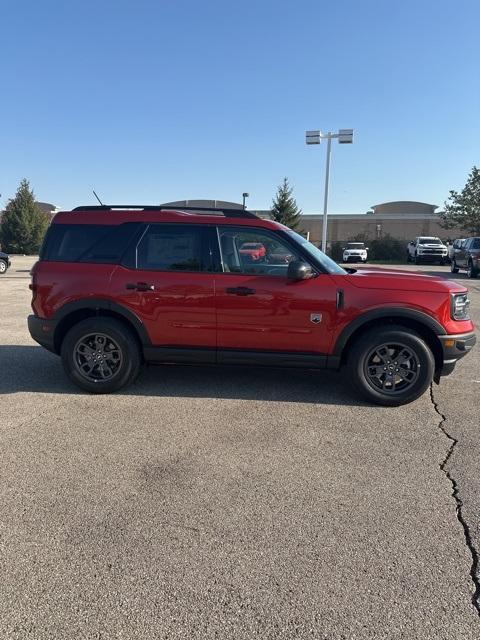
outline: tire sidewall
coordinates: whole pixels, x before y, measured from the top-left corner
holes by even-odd
[[[84,390],[98,394],[114,392],[131,383],[137,376],[141,363],[139,346],[135,337],[127,327],[117,320],[108,318],[92,318],[82,321],[70,329],[62,342],[61,351],[62,363],[67,374],[73,383]],[[111,337],[122,351],[122,364],[114,377],[106,381],[90,381],[84,378],[78,371],[74,361],[74,350],[77,343],[82,337],[95,332],[102,333]]]
[[[402,327],[389,328],[372,330],[361,336],[353,346],[349,356],[348,363],[353,384],[358,392],[370,402],[386,406],[397,406],[411,402],[421,396],[429,387],[433,378],[435,367],[434,357],[429,347],[419,335]],[[420,364],[420,373],[417,381],[402,394],[392,396],[382,393],[371,385],[365,375],[364,367],[365,359],[374,347],[388,342],[404,344],[415,352]]]
[[[4,259],[0,259],[0,275],[4,275],[6,273],[7,269],[7,264]]]

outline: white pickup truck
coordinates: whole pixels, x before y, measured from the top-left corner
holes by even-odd
[[[415,264],[419,264],[423,262],[437,262],[442,265],[448,260],[448,247],[437,237],[433,237],[421,236],[410,242],[407,246],[407,262],[415,261]]]

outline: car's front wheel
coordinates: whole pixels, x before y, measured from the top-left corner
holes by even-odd
[[[139,372],[141,363],[140,348],[134,335],[124,324],[114,318],[88,318],[73,326],[68,332],[63,341],[61,349],[62,362],[65,370],[70,379],[79,387],[92,393],[110,393],[128,385],[134,381]]]
[[[6,261],[2,259],[0,259],[0,275],[2,275],[6,273],[7,269],[8,266]]]
[[[459,269],[454,258],[452,258],[451,265],[450,267],[451,273],[458,273],[459,271]]]
[[[426,342],[417,334],[400,326],[371,329],[358,338],[349,352],[348,365],[354,386],[361,395],[370,402],[387,406],[398,406],[414,401],[427,390],[433,378],[435,367],[433,354]]]

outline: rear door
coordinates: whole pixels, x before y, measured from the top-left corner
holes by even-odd
[[[134,312],[142,321],[154,346],[166,349],[180,348],[186,350],[205,349],[212,355],[205,357],[207,361],[215,362],[216,331],[214,289],[214,278],[209,247],[208,228],[203,225],[155,223],[148,225],[122,265],[117,267],[113,275],[111,284],[117,301]]]
[[[219,225],[218,235],[222,272],[215,275],[217,319],[217,339],[219,361],[228,361],[226,355],[235,351],[269,351],[290,353],[325,354],[329,352],[336,315],[336,300],[337,288],[330,274],[321,273],[309,280],[293,281],[287,278],[288,264],[293,260],[306,260],[298,253],[298,249],[282,236],[270,230]],[[265,254],[260,258],[241,251],[242,245],[255,242],[265,247]]]
[[[463,267],[467,267],[467,261],[466,257],[472,239],[467,239],[462,244],[456,253],[455,258],[457,265]]]

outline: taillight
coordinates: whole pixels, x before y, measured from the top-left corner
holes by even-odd
[[[33,267],[30,273],[31,273],[31,283],[29,284],[29,288],[32,292],[32,296],[31,305],[34,312],[35,312],[34,304],[37,294],[38,290],[38,286],[36,281],[36,277],[34,268]]]

